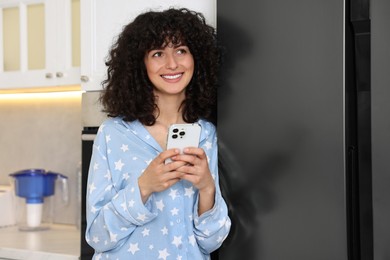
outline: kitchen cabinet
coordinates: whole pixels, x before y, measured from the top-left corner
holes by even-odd
[[[80,84],[80,6],[80,0],[1,0],[0,6],[0,89],[14,89],[21,88],[62,86]]]
[[[139,14],[144,11],[152,9],[162,10],[171,7],[183,6],[193,10],[202,12],[206,18],[207,22],[215,26],[216,22],[216,0],[200,0],[196,1],[178,0],[148,0],[144,1],[130,0],[101,0],[97,1],[93,0],[81,0],[81,68],[81,73],[82,89],[86,91],[94,91],[102,89],[101,83],[104,79],[106,74],[106,69],[105,62],[111,46],[122,29],[124,25],[130,22]]]

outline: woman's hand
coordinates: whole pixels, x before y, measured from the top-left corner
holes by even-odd
[[[185,164],[176,169],[177,172],[181,172],[183,174],[180,178],[191,182],[199,191],[199,203],[198,214],[200,215],[206,211],[212,208],[214,204],[215,192],[215,185],[214,180],[209,169],[208,162],[206,154],[202,148],[197,148],[192,147],[184,149],[184,154],[180,154],[172,157],[173,162],[184,162]]]
[[[148,166],[139,178],[138,183],[141,195],[142,201],[145,203],[149,197],[153,192],[159,192],[165,190],[173,185],[179,181],[184,174],[183,172],[176,170],[187,163],[183,161],[176,161],[166,164],[165,165],[165,160],[171,157],[177,156],[179,154],[179,150],[175,149],[169,149],[159,154]]]

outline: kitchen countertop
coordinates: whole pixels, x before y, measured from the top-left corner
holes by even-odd
[[[5,227],[0,228],[0,259],[36,260],[78,260],[80,253],[80,230],[71,225],[63,225],[53,224],[49,230],[39,231],[32,231],[28,232],[24,231],[19,231],[17,226]]]

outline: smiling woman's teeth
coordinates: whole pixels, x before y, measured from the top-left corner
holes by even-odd
[[[170,79],[175,79],[179,78],[182,74],[177,74],[175,75],[162,75],[163,78]]]

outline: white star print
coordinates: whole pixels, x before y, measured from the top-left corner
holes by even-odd
[[[144,236],[149,236],[150,229],[144,228],[144,230],[142,232],[143,236],[146,237]]]
[[[148,160],[144,162],[148,165],[151,163],[152,159]]]
[[[135,202],[134,200],[130,200],[128,203],[128,207],[130,207],[130,208],[134,206]]]
[[[192,186],[189,188],[185,188],[185,196],[188,196],[190,199],[191,197],[194,193],[193,187]]]
[[[117,234],[113,233],[110,232],[110,238],[111,242],[117,242]]]
[[[93,205],[91,208],[91,211],[94,215],[97,211],[97,210]]]
[[[120,205],[124,211],[125,210],[127,209],[126,204],[126,202],[124,202]]]
[[[168,229],[164,226],[163,230],[162,228],[161,230],[163,235],[167,235],[168,233]]]
[[[129,174],[130,173],[124,173],[122,176],[124,180],[126,180],[130,177]]]
[[[113,163],[115,163],[115,170],[117,170],[121,171],[123,166],[124,166],[124,163],[122,163],[121,159],[118,161]]]
[[[105,189],[105,191],[107,191],[111,190],[112,186],[110,183]]]
[[[106,126],[103,124],[99,127],[98,132],[102,132],[104,127]]]
[[[176,192],[177,194],[177,189],[169,189],[171,190],[169,194],[169,195],[172,199],[173,201],[177,196]]]
[[[178,215],[179,208],[178,210],[175,206],[175,208],[171,210],[171,212],[172,216],[177,215]]]
[[[99,164],[95,162],[93,168],[95,171],[98,170],[99,166]]]
[[[221,227],[225,225],[226,219],[227,218],[224,218],[218,221],[219,225],[219,227]]]
[[[146,217],[146,216],[147,215],[138,213],[137,220],[144,221],[145,221]]]
[[[163,209],[165,206],[162,199],[160,201],[156,201],[156,207],[161,211],[163,211]]]
[[[106,135],[105,137],[107,144],[110,140],[111,142],[111,138],[110,135]]]
[[[176,259],[177,260],[182,260],[182,256],[178,255]]]
[[[130,243],[130,245],[128,251],[132,253],[133,255],[138,251],[140,250],[138,246],[138,243],[132,244],[134,243]]]
[[[167,251],[167,248],[163,249],[165,250],[159,250],[159,255],[158,259],[162,259],[166,260],[166,258],[170,255]]]
[[[172,244],[176,246],[177,247],[182,244],[182,236],[174,236],[174,238],[172,242]]]
[[[212,147],[212,143],[208,141],[206,141],[205,145],[204,143],[204,148],[205,146],[207,150],[211,149]]]
[[[105,179],[106,177],[107,179],[108,181],[111,177],[111,173],[108,169],[105,176],[104,174]]]
[[[89,186],[89,193],[91,194],[96,188],[94,184],[95,183],[91,183]]]
[[[195,246],[196,240],[195,241],[195,236],[194,235],[190,235],[188,238],[189,243],[193,246]]]
[[[129,150],[128,145],[122,144],[121,148],[120,149],[124,152],[125,152]]]
[[[94,236],[92,240],[94,243],[98,243],[100,241],[98,237]]]

